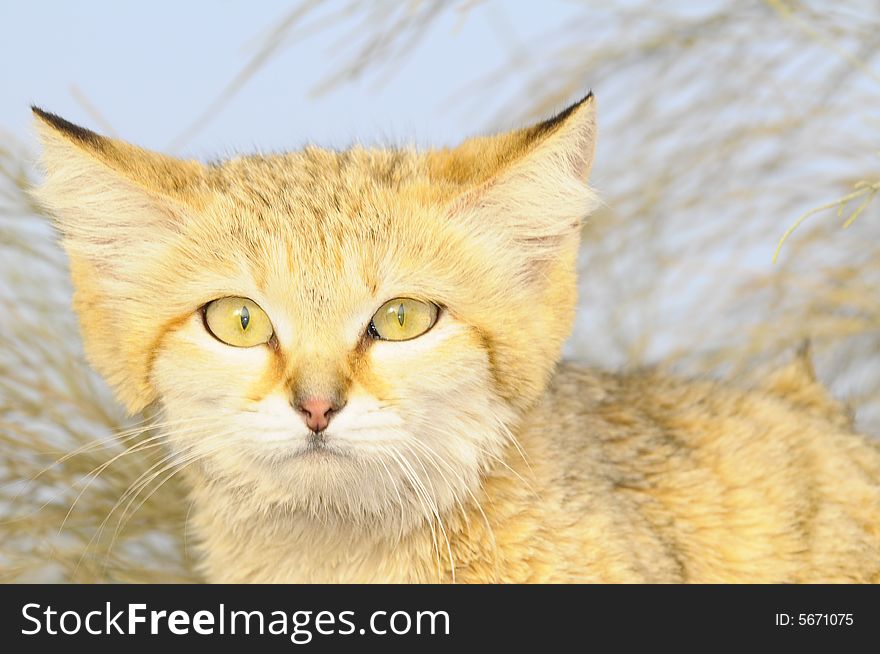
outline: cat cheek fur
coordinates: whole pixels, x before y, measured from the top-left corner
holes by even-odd
[[[493,378],[489,355],[477,330],[447,318],[445,322],[421,338],[401,344],[377,343],[372,352],[370,367],[374,374],[386,381],[394,406],[403,418],[412,447],[419,448],[426,458],[445,462],[447,471],[474,480],[487,460],[498,455],[507,440],[506,436],[512,420],[512,413],[503,400]],[[401,446],[408,447],[408,443],[402,439]],[[458,492],[476,490],[459,488]]]

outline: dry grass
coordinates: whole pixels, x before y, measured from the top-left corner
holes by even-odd
[[[23,190],[29,185],[28,159],[8,136],[0,153],[0,266],[3,272],[0,297],[4,317],[3,348],[0,352],[0,563],[0,581],[92,581],[106,579],[119,581],[192,580],[181,543],[187,500],[172,478],[133,514],[133,510],[166,476],[161,474],[130,497],[123,493],[139,479],[150,479],[164,453],[158,441],[147,440],[156,433],[127,418],[85,363],[69,304],[70,291],[63,258],[46,223]]]
[[[585,3],[577,16],[535,42],[521,42],[511,35],[509,63],[485,79],[465,80],[455,102],[493,127],[507,127],[556,109],[591,87],[598,93],[602,134],[594,178],[608,206],[585,227],[581,314],[569,353],[608,366],[656,363],[692,374],[754,375],[810,338],[821,378],[855,407],[861,428],[880,435],[880,218],[874,197],[880,188],[877,51],[880,40],[880,15],[872,2],[768,2],[709,2],[677,10],[668,3]],[[1,137],[0,154],[0,296],[5,312],[5,340],[0,356],[0,574],[4,579],[149,580],[188,579],[192,574],[182,546],[187,502],[173,478],[132,515],[112,510],[123,493],[164,454],[158,446],[119,457],[90,482],[90,473],[134,443],[144,443],[151,434],[135,429],[123,444],[110,437],[131,427],[83,361],[70,311],[64,264],[44,220],[22,191],[30,175],[25,152],[9,137]],[[263,47],[198,119],[202,125],[288,42],[321,29],[340,34],[335,70],[318,93],[366,75],[381,84],[430,31],[486,11],[501,33],[511,34],[501,3],[423,1],[416,3],[346,3],[336,12],[320,12],[321,2],[301,2],[279,20]],[[777,243],[800,216],[806,216],[783,244],[777,265],[771,263]],[[162,479],[162,475],[142,489],[141,499]],[[177,144],[193,135],[187,128]]]

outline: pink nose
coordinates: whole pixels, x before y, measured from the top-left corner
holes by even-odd
[[[332,416],[338,409],[328,400],[321,398],[308,398],[300,403],[298,409],[301,414],[308,428],[315,432],[320,432],[326,429]]]

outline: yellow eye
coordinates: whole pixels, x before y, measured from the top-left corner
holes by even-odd
[[[391,341],[403,341],[412,339],[425,333],[434,325],[437,319],[439,310],[436,305],[408,298],[397,298],[384,303],[374,315],[370,324],[370,333],[375,338]]]
[[[210,302],[205,308],[205,322],[208,329],[216,338],[230,345],[240,347],[251,347],[268,342],[273,334],[273,328],[267,315],[258,305],[249,299],[238,297],[227,297]]]

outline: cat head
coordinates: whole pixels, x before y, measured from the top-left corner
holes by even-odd
[[[595,145],[594,101],[591,95],[552,119],[522,130],[468,140],[456,148],[428,151],[352,149],[340,152],[311,148],[288,154],[242,157],[208,165],[161,155],[97,134],[35,108],[45,178],[34,194],[54,217],[68,256],[75,289],[74,302],[89,359],[132,413],[158,405],[177,464],[200,471],[202,480],[237,492],[243,502],[366,519],[441,510],[476,489],[481,472],[509,446],[510,431],[540,397],[571,328],[576,298],[575,262],[581,223],[596,199],[586,183]]]

